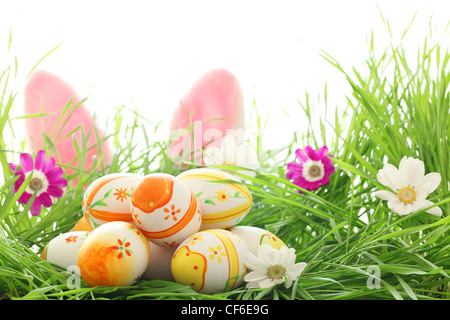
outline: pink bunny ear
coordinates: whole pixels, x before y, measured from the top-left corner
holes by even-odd
[[[207,146],[219,146],[222,139],[226,134],[245,130],[245,122],[244,103],[242,91],[239,83],[235,76],[225,69],[216,69],[207,73],[196,82],[192,87],[190,92],[181,100],[180,104],[174,112],[170,125],[172,141],[169,151],[171,157],[177,165],[180,159],[203,164],[201,148]]]
[[[60,78],[46,71],[37,71],[32,74],[26,85],[24,95],[24,109],[25,115],[45,113],[52,113],[41,117],[33,117],[25,119],[26,134],[27,144],[30,150],[36,152],[44,147],[44,140],[42,136],[42,132],[49,136],[54,132],[51,139],[54,143],[57,138],[55,146],[58,154],[57,159],[61,164],[76,167],[81,159],[72,160],[78,157],[74,144],[72,134],[80,147],[82,144],[82,132],[77,128],[81,126],[87,139],[87,149],[94,146],[91,150],[87,151],[84,161],[84,167],[89,170],[92,169],[92,157],[95,155],[100,156],[97,146],[97,139],[94,127],[97,131],[100,139],[104,139],[104,135],[97,125],[89,111],[83,104],[69,110],[58,123],[64,109],[72,98],[71,105],[76,105],[81,102],[72,87],[67,84]],[[101,145],[101,153],[103,156],[103,162],[105,166],[110,165],[112,158],[112,151],[110,146],[106,140]],[[69,174],[74,171],[66,169],[66,173]]]

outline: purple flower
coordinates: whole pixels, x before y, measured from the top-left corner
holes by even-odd
[[[45,151],[41,150],[36,154],[35,162],[29,153],[22,153],[20,156],[20,163],[21,167],[17,171],[18,166],[12,163],[9,164],[11,168],[19,178],[15,183],[14,193],[16,193],[29,175],[33,174],[28,186],[18,200],[19,203],[26,204],[30,199],[35,191],[37,191],[36,197],[30,209],[32,215],[35,216],[40,215],[42,206],[49,207],[53,204],[52,197],[58,198],[63,195],[63,189],[67,184],[67,180],[63,176],[63,169],[55,166],[55,160],[51,156],[47,161],[46,158]]]
[[[286,175],[287,178],[300,187],[306,190],[317,190],[321,185],[325,185],[329,183],[329,176],[335,172],[335,169],[332,162],[329,157],[328,153],[328,149],[325,145],[317,151],[313,150],[311,146],[307,146],[304,150],[300,149],[295,150],[296,156],[300,163],[296,162],[290,162],[287,166],[288,171]]]

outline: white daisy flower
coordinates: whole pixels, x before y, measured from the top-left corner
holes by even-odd
[[[279,251],[266,244],[262,244],[258,250],[258,256],[256,256],[250,252],[245,263],[246,267],[253,270],[244,276],[244,281],[248,282],[246,286],[248,289],[255,288],[268,288],[279,284],[284,283],[286,288],[291,287],[292,283],[296,280],[307,265],[305,262],[295,264],[295,249],[286,247],[282,247]]]
[[[433,205],[434,203],[426,199],[439,185],[441,181],[441,175],[438,173],[430,173],[425,175],[424,163],[420,160],[404,156],[401,161],[398,169],[391,164],[386,164],[378,173],[377,178],[379,182],[385,186],[390,188],[393,192],[383,190],[375,192],[375,195],[382,200],[387,200],[388,207],[393,211],[402,216],[410,214],[421,210]],[[433,207],[425,212],[441,217],[443,211],[438,207]]]
[[[220,147],[210,147],[204,150],[204,161],[205,165],[233,165],[255,170],[260,167],[259,161],[255,150],[247,143],[238,143],[236,137],[232,134],[228,134],[223,139]],[[256,175],[254,171],[246,170],[237,170],[237,171],[252,177]]]

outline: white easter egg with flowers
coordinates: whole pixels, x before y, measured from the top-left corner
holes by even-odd
[[[86,231],[71,231],[59,235],[50,240],[43,250],[41,257],[45,260],[64,268],[68,268],[70,266],[77,265],[77,258],[79,250],[82,244],[86,239],[89,236],[90,232]]]
[[[117,221],[132,222],[133,220],[131,215],[130,202],[130,196],[135,184],[142,178],[140,175],[131,173],[115,173],[102,176],[91,183],[86,190],[82,202],[82,206],[85,217],[94,229],[107,222]]]

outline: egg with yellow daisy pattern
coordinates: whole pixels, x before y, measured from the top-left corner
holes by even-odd
[[[209,294],[236,289],[243,282],[243,278],[247,270],[244,264],[248,254],[248,249],[244,241],[234,234],[226,230],[220,229],[211,229],[197,232],[186,239],[182,242],[173,255],[171,263],[171,270],[174,281],[180,284],[189,286],[194,290],[201,293]]]
[[[207,168],[198,168],[184,171],[176,177],[184,182],[195,194],[199,203],[202,215],[202,222],[200,230],[215,229],[225,229],[234,226],[246,216],[252,207],[252,197],[247,187],[243,184],[234,176],[224,171]]]

